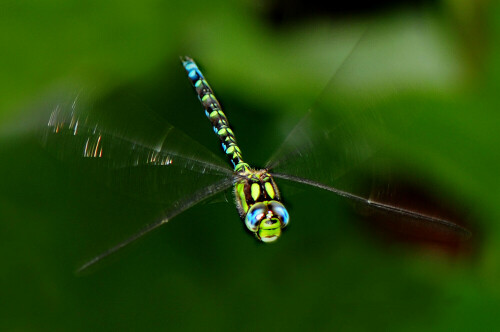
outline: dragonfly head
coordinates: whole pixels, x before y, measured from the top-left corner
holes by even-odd
[[[273,200],[273,201],[258,202],[251,206],[246,215],[245,219],[245,223],[248,229],[253,232],[260,241],[268,243],[269,242],[273,242],[278,239],[281,234],[281,230],[288,225],[289,219],[289,215],[286,209],[282,203]]]

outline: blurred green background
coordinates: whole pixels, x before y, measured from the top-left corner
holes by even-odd
[[[2,178],[0,188],[0,303],[0,327],[1,331],[108,330],[340,330],[495,331],[500,323],[500,206],[499,155],[500,5],[492,1],[426,1],[407,6],[391,3],[325,8],[316,3],[243,1],[119,1],[6,1],[0,3],[0,91],[0,153]],[[432,245],[394,240],[366,229],[340,199],[316,189],[299,191],[289,197],[292,227],[276,245],[261,246],[244,231],[232,203],[201,204],[81,277],[73,274],[78,265],[157,218],[160,206],[116,193],[87,174],[58,161],[40,147],[35,139],[40,108],[47,96],[74,78],[105,93],[119,89],[126,91],[215,152],[220,150],[179,63],[179,54],[196,58],[226,109],[247,159],[262,166],[292,126],[322,92],[335,70],[365,26],[378,30],[376,42],[396,41],[393,58],[379,67],[393,70],[392,75],[426,82],[436,94],[418,102],[418,114],[409,121],[404,112],[416,105],[397,103],[384,114],[393,138],[394,158],[408,160],[419,175],[413,181],[429,187],[461,215],[474,235],[470,241],[451,250]],[[345,86],[378,86],[380,77],[377,70],[345,81]],[[397,58],[406,43],[422,45],[412,59]],[[406,60],[417,63],[420,58],[422,67],[406,68]]]

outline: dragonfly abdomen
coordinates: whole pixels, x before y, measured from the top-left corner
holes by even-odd
[[[200,70],[194,61],[190,57],[185,57],[181,59],[190,81],[197,93],[199,99],[205,111],[205,114],[211,123],[214,131],[219,138],[223,149],[225,153],[228,157],[235,171],[241,171],[249,168],[248,164],[243,161],[241,151],[236,142],[236,139],[233,132],[229,126],[227,118],[213,92]]]

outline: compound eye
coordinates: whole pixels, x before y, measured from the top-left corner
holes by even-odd
[[[289,221],[289,216],[288,212],[282,203],[281,203],[277,201],[273,201],[269,203],[269,210],[271,210],[275,216],[279,218],[281,225],[282,229],[288,225]]]
[[[268,209],[265,204],[261,203],[255,203],[249,210],[245,218],[245,223],[248,229],[253,232],[257,232],[258,229],[261,221],[264,219]]]

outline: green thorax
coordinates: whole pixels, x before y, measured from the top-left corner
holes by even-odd
[[[234,192],[236,200],[236,204],[241,217],[245,218],[247,212],[255,203],[269,201],[280,201],[280,193],[272,177],[267,170],[255,170],[248,168],[238,173],[240,179],[236,181],[234,188]]]

